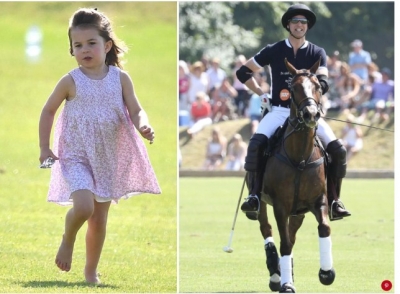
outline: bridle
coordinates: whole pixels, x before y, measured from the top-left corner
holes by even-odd
[[[294,105],[296,114],[295,117],[295,121],[289,117],[289,123],[294,129],[296,131],[302,130],[306,126],[308,127],[305,121],[310,114],[304,110],[305,107],[314,105],[318,111],[314,120],[318,121],[321,116],[322,110],[322,104],[316,101],[315,97],[306,97],[297,103],[295,99],[293,87],[294,87],[293,82],[290,91],[291,99],[291,103]],[[302,76],[306,76],[311,80],[312,76],[316,77],[316,75],[312,73],[307,72],[297,73],[297,74],[293,76],[292,81],[296,79],[297,77]],[[322,96],[322,92],[320,91],[320,92]]]

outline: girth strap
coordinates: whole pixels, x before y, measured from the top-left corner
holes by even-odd
[[[281,155],[283,154],[278,153],[274,155],[274,156],[283,162],[294,168],[296,170],[295,179],[295,187],[294,200],[291,213],[292,216],[295,216],[297,211],[297,204],[299,196],[300,176],[303,170],[311,168],[316,167],[324,163],[324,158],[323,156],[316,160],[315,161],[306,163],[304,160],[300,162],[297,166],[286,156]]]

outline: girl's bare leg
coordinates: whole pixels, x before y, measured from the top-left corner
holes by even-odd
[[[106,234],[106,229],[108,213],[111,202],[107,202],[101,203],[94,201],[94,212],[88,220],[88,227],[86,237],[86,264],[84,272],[87,283],[99,284],[100,282],[97,272],[97,268],[100,258]]]
[[[65,230],[62,241],[56,256],[55,262],[58,267],[62,270],[68,272],[71,268],[73,248],[77,233],[85,221],[89,219],[93,213],[94,207],[94,202],[92,192],[88,190],[79,190],[74,192],[71,196],[73,200],[73,207],[67,213],[65,223]]]

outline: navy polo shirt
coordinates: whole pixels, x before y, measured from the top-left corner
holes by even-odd
[[[272,106],[290,107],[290,90],[292,77],[285,66],[284,59],[287,58],[288,62],[292,64],[297,69],[310,69],[318,60],[321,57],[320,67],[327,67],[326,53],[324,49],[307,41],[297,51],[296,56],[288,39],[286,39],[276,43],[268,45],[256,54],[253,59],[260,68],[268,65],[270,66],[271,82]]]

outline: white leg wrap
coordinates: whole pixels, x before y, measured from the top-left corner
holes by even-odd
[[[269,242],[273,242],[274,244],[274,240],[272,236],[271,237],[267,237],[264,241],[264,243],[265,245],[269,243]]]
[[[281,279],[281,285],[288,283],[293,284],[292,275],[292,257],[288,255],[287,255],[280,257],[280,261]]]
[[[329,237],[321,238],[320,236],[319,240],[320,258],[320,266],[322,270],[326,271],[331,270],[333,266],[332,253],[332,245],[331,238]]]

